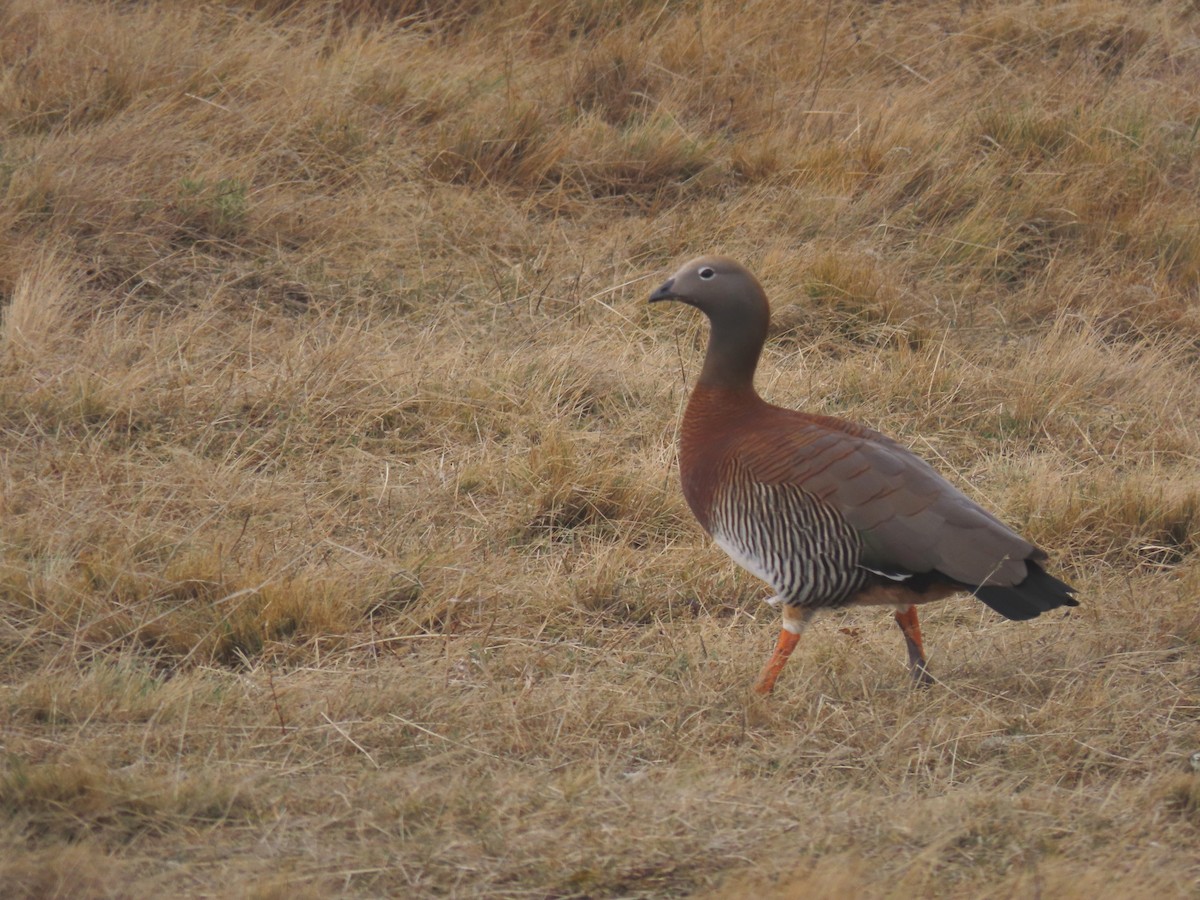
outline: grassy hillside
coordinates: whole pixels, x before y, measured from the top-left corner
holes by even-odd
[[[0,5],[0,875],[7,896],[843,897],[1193,896],[1200,887],[1200,779],[1187,764],[1200,741],[1200,19],[1192,5],[1118,2],[648,2],[640,0],[242,2],[9,0]],[[824,616],[809,631],[769,700],[748,693],[778,627],[763,585],[735,568],[694,524],[677,487],[674,434],[706,333],[692,310],[646,306],[645,298],[681,260],[709,250],[735,255],[761,275],[777,314],[758,383],[769,400],[864,421],[896,436],[1053,554],[1052,570],[1080,588],[1080,609],[1014,625],[964,597],[923,614],[934,687],[912,692],[900,632],[879,609]]]

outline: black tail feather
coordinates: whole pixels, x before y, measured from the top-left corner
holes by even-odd
[[[1075,589],[1058,579],[1046,573],[1036,562],[1027,561],[1028,571],[1027,577],[1017,585],[1009,587],[993,586],[980,586],[972,589],[973,594],[992,609],[1011,620],[1027,620],[1061,606],[1078,606],[1078,602],[1073,596]]]

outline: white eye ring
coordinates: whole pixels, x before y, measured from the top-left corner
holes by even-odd
[[[710,280],[715,277],[715,270],[710,267],[704,267],[699,269],[697,275],[703,280]]]

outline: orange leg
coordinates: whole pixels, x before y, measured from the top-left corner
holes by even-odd
[[[763,668],[754,686],[756,692],[763,695],[771,693],[778,677],[798,642],[800,635],[811,616],[811,611],[784,604],[783,609],[783,627],[779,635],[774,651]]]
[[[927,670],[926,660],[916,607],[910,604],[906,608],[895,613],[895,619],[905,638],[908,654],[911,674],[915,683],[922,686],[930,685],[933,681]]]

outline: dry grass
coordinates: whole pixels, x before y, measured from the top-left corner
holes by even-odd
[[[0,873],[6,896],[486,896],[490,897],[1191,896],[1199,889],[1200,780],[1186,765],[1200,741],[1200,272],[1197,13],[1178,5],[1084,0],[1055,4],[408,2],[101,3],[11,0],[0,8]],[[1084,601],[1073,615],[1011,626],[966,600],[931,610],[924,626],[938,686],[908,690],[901,640],[887,616],[869,611],[819,619],[768,702],[746,692],[775,632],[762,588],[701,537],[675,485],[673,431],[705,338],[695,315],[646,307],[644,297],[681,258],[715,248],[742,258],[761,274],[778,311],[760,386],[775,401],[857,418],[896,434],[1049,549]]]

